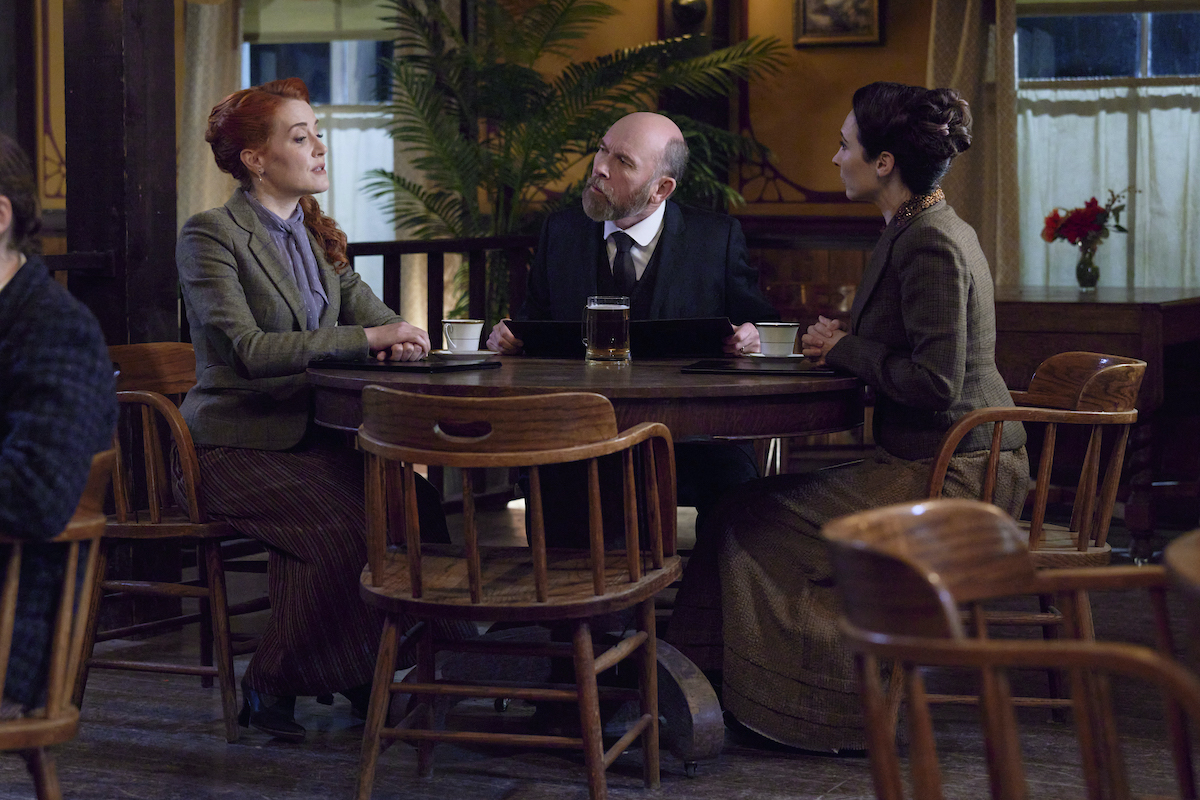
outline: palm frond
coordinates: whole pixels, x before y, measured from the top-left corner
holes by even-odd
[[[617,9],[600,0],[546,0],[531,7],[522,17],[522,26],[525,31],[526,63],[531,65],[544,56],[551,54],[570,59],[574,52],[574,43],[584,39],[598,24],[618,13]]]
[[[737,80],[746,80],[754,76],[777,74],[784,64],[785,47],[779,40],[754,37],[745,41],[704,55],[669,63],[657,77],[661,84],[693,96],[718,96],[728,94],[735,86]]]
[[[388,201],[388,210],[391,221],[397,226],[410,229],[415,237],[423,239],[445,237],[456,238],[478,234],[466,225],[461,212],[462,198],[455,193],[442,190],[430,190],[412,180],[385,170],[377,169],[368,172],[364,180],[364,188],[370,197]]]

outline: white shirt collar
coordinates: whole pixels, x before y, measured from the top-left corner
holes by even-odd
[[[622,230],[632,238],[641,247],[646,247],[652,243],[661,231],[664,223],[665,210],[667,201],[663,201],[651,215],[641,221],[626,229],[622,229],[612,221],[604,221],[604,237],[607,241],[613,232]]]

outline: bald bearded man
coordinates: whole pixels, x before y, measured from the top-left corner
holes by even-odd
[[[579,321],[588,296],[618,294],[618,279],[611,270],[616,251],[613,233],[623,232],[634,239],[630,252],[637,279],[630,296],[632,319],[658,319],[728,316],[735,325],[723,346],[727,353],[759,352],[758,334],[752,323],[780,318],[759,290],[757,271],[748,264],[745,239],[735,217],[680,206],[669,199],[683,178],[689,152],[680,130],[668,117],[648,112],[636,112],[617,121],[601,140],[580,207],[552,214],[544,224],[528,281],[525,303],[515,319]],[[501,321],[489,334],[488,348],[507,354],[520,353],[523,345]]]
[[[739,222],[731,216],[684,207],[670,200],[686,169],[688,150],[680,129],[668,118],[657,113],[637,112],[618,120],[601,140],[580,207],[556,212],[545,221],[529,277],[525,302],[515,319],[579,321],[588,296],[630,294],[632,320],[728,316],[734,325],[723,349],[732,355],[759,351],[759,338],[753,322],[780,319],[759,289],[757,271],[749,265],[745,241]],[[701,516],[728,487],[759,477],[751,446],[723,443],[699,442],[676,444],[678,504],[696,506]],[[622,232],[634,239],[630,252],[637,279],[628,293],[612,267],[617,248],[613,236]],[[490,331],[488,348],[506,354],[521,353],[523,344],[502,321]],[[559,519],[567,528],[578,527],[576,517]],[[575,515],[574,502],[566,499],[560,505]],[[547,530],[551,528],[554,511],[547,509]],[[605,518],[612,517],[606,500]]]

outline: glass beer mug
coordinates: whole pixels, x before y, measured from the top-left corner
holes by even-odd
[[[583,341],[586,348],[585,359],[590,362],[623,364],[630,362],[629,326],[630,314],[630,299],[626,297],[604,296],[590,296],[585,309]]]

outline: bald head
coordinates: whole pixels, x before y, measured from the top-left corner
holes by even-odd
[[[681,131],[675,123],[663,115],[647,112],[635,112],[620,119],[607,131],[601,142],[593,164],[592,175],[584,192],[583,205],[588,216],[597,220],[614,220],[621,228],[627,228],[652,214],[675,190],[686,166],[687,148]]]

